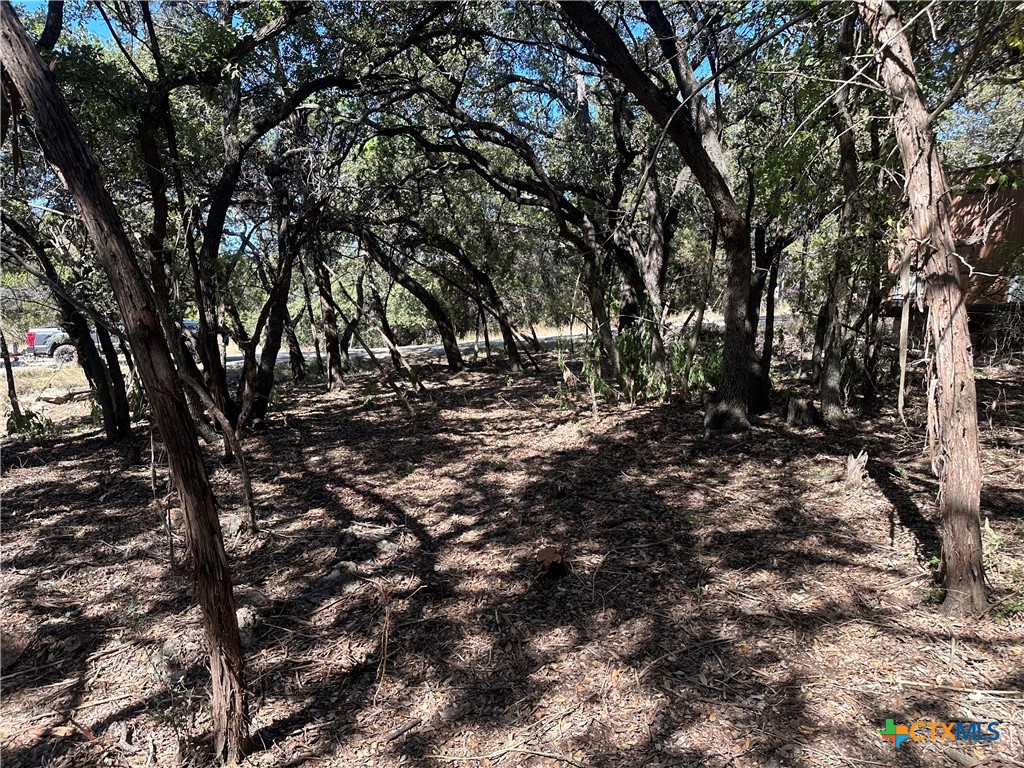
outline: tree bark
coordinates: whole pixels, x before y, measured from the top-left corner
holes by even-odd
[[[939,479],[938,507],[942,518],[942,563],[946,593],[943,607],[949,614],[960,615],[984,610],[987,603],[980,531],[981,470],[973,360],[965,298],[960,282],[958,261],[951,227],[949,187],[917,78],[911,49],[896,11],[888,0],[863,0],[860,10],[877,44],[883,79],[894,115],[894,130],[903,161],[911,217],[910,234],[920,251],[933,347],[932,412],[929,428],[933,446],[932,466]]]
[[[15,421],[19,421],[22,417],[22,412],[19,403],[15,383],[13,371],[8,348],[2,329],[0,329],[0,354],[2,354],[6,377],[9,398],[12,410],[12,414]]]
[[[145,279],[114,203],[102,183],[96,161],[84,141],[54,79],[34,49],[10,4],[0,5],[0,28],[3,42],[0,59],[38,129],[37,133],[47,159],[60,170],[61,178],[75,200],[87,232],[114,291],[139,372],[148,395],[154,418],[164,441],[174,481],[184,507],[186,544],[193,560],[193,572],[210,653],[212,714],[214,749],[217,757],[237,762],[247,748],[248,730],[242,654],[229,569],[214,499],[181,388]]]
[[[822,420],[834,426],[845,421],[842,366],[844,355],[845,335],[844,331],[851,295],[853,252],[856,246],[857,214],[859,203],[859,167],[854,128],[849,106],[850,90],[849,81],[855,76],[851,60],[854,53],[855,17],[851,13],[844,18],[837,43],[839,58],[838,80],[842,83],[834,94],[834,119],[839,149],[839,161],[844,199],[839,219],[835,261],[829,287],[828,308],[821,358],[822,367],[819,383]]]

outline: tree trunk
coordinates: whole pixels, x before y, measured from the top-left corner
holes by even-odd
[[[763,398],[767,401],[771,390],[771,367],[773,359],[775,320],[775,296],[778,280],[778,274],[782,253],[781,249],[774,251],[769,269],[768,282],[765,294],[765,318],[764,335],[760,360],[762,380],[756,385],[763,394]]]
[[[284,332],[288,346],[289,354],[289,363],[292,373],[293,380],[300,381],[304,380],[305,376],[305,359],[295,330],[296,320],[291,317],[286,308],[285,313],[285,319]]]
[[[449,369],[455,372],[462,370],[464,363],[458,343],[454,327],[448,314],[439,300],[418,281],[384,252],[376,236],[364,228],[359,228],[357,233],[364,243],[370,256],[399,284],[415,297],[424,307],[435,323],[444,349]]]
[[[275,382],[275,372],[288,312],[287,307],[293,263],[298,248],[295,235],[286,223],[281,238],[281,261],[278,274],[253,334],[252,346],[247,351],[243,367],[241,405],[236,429],[240,434],[251,420],[264,418],[270,406],[270,398]],[[255,349],[262,334],[264,323],[266,328],[266,336],[257,364],[255,360]]]
[[[755,350],[761,303],[773,261],[774,249],[769,247],[767,241],[767,228],[764,224],[756,226],[754,236],[754,269],[752,275],[746,310],[751,343],[749,388],[748,393],[748,407],[751,412],[761,413],[769,409],[770,386],[769,363],[756,354]]]
[[[491,361],[491,352],[492,352],[489,334],[488,322],[485,310],[481,304],[479,309],[480,313],[479,323],[483,334],[485,349],[485,356],[488,363]]]
[[[751,271],[751,250],[749,225],[738,206],[728,182],[723,151],[686,56],[679,54],[674,33],[657,2],[644,2],[642,7],[661,42],[666,58],[671,64],[683,102],[672,92],[658,88],[632,57],[620,36],[590,2],[562,0],[559,4],[564,15],[586,36],[585,42],[590,50],[601,57],[606,67],[639,101],[675,144],[703,190],[715,215],[729,266],[724,302],[725,327],[723,357],[723,373],[716,400],[705,416],[706,427],[713,432],[737,432],[749,428],[747,404],[751,335],[746,313]]]
[[[131,435],[131,416],[128,402],[126,382],[120,367],[117,351],[107,330],[101,326],[97,325],[96,332],[105,361],[118,435],[122,439]]]
[[[328,390],[344,388],[344,362],[342,358],[342,345],[339,336],[337,316],[331,283],[331,277],[326,264],[325,255],[320,247],[316,247],[309,250],[314,260],[313,271],[319,296],[324,335],[324,344],[328,360]],[[359,315],[361,310],[357,307],[355,317]],[[347,343],[344,347],[347,353]]]
[[[849,82],[854,75],[851,59],[854,53],[855,16],[849,13],[844,19],[837,43],[839,58],[838,77],[841,83],[834,96],[834,118],[839,148],[840,173],[844,197],[839,219],[835,262],[831,280],[825,331],[821,357],[822,367],[819,385],[822,419],[833,427],[845,421],[842,366],[844,357],[845,328],[851,293],[853,252],[856,248],[859,175],[859,166],[853,122],[849,110]]]
[[[384,301],[375,285],[371,285],[371,296],[374,310],[381,328],[381,335],[390,354],[395,371],[401,371],[407,369],[399,351],[397,339],[387,317],[387,309]]]
[[[302,278],[302,283],[304,302],[304,306],[310,326],[310,330],[313,342],[318,371],[322,376],[325,372],[321,350],[320,336],[312,305],[312,298],[309,283],[309,276],[305,261],[300,255],[300,267]]]
[[[172,474],[184,508],[186,544],[193,560],[193,572],[210,654],[213,737],[216,756],[237,762],[247,748],[248,730],[242,655],[231,580],[215,502],[179,381],[148,288],[129,239],[112,200],[101,182],[98,166],[78,130],[53,77],[36,52],[10,4],[0,4],[0,25],[3,37],[0,58],[37,128],[37,134],[47,159],[59,169],[61,177],[76,203],[93,246],[113,289],[141,378],[148,394],[153,415],[164,441]]]
[[[895,8],[888,0],[864,0],[860,8],[880,50],[882,76],[894,115],[894,128],[904,166],[911,218],[910,235],[919,245],[933,347],[933,413],[928,425],[933,447],[932,464],[939,480],[938,506],[942,519],[942,562],[946,595],[942,608],[954,616],[985,610],[987,603],[980,531],[980,503],[981,471],[974,369],[965,298],[960,282],[958,261],[950,221],[949,187],[917,79],[911,50]]]
[[[608,364],[611,377],[617,382],[621,380],[621,373],[618,350],[612,332],[605,297],[604,287],[600,278],[599,265],[594,251],[589,250],[583,254],[583,278],[592,312],[593,323],[602,353]]]
[[[12,415],[15,421],[20,421],[22,414],[18,399],[10,356],[5,337],[2,330],[0,330],[0,354],[2,354],[6,377],[7,382],[8,394],[12,410]]]

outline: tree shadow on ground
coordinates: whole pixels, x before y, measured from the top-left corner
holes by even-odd
[[[254,716],[254,765],[442,763],[453,758],[528,766],[547,760],[589,765],[812,765],[826,742],[851,761],[889,760],[883,742],[865,741],[864,726],[921,707],[875,689],[859,692],[876,674],[871,658],[841,659],[823,649],[849,647],[850,626],[865,639],[856,650],[896,658],[934,639],[881,587],[903,572],[893,562],[916,562],[913,552],[899,552],[901,530],[922,546],[935,534],[886,456],[884,435],[791,430],[770,415],[742,440],[703,439],[700,413],[676,406],[610,407],[597,419],[557,406],[554,376],[524,378],[510,385],[497,376],[472,372],[435,381],[414,425],[386,398],[368,410],[359,394],[303,399],[267,420],[267,430],[248,442],[264,530],[259,536],[230,542],[240,606],[256,615],[245,633]],[[831,478],[857,444],[870,450],[869,476],[878,488],[851,500]],[[134,488],[121,507],[91,518],[95,538],[129,542],[118,522],[131,517],[127,499],[142,499],[144,489]],[[168,703],[169,688],[97,718],[93,731]],[[545,574],[533,554],[546,543],[562,547],[568,571],[558,579]],[[172,628],[164,611],[183,610],[180,576],[169,597],[150,617]],[[206,680],[193,663],[181,684],[199,702]],[[66,542],[46,534],[37,553],[67,557]],[[828,687],[849,668],[858,676],[849,689]],[[234,477],[219,479],[220,498],[234,498]],[[897,756],[900,766],[929,764],[907,751]],[[88,673],[84,661],[70,673],[79,680]],[[150,557],[159,542],[151,520]],[[99,627],[90,649],[105,640]],[[964,643],[980,640],[959,630]]]

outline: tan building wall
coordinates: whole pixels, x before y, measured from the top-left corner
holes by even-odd
[[[961,276],[968,298],[968,304],[1004,303],[1010,300],[1009,291],[1013,280],[1024,275],[1024,188],[996,190],[997,177],[1003,171],[994,171],[988,175],[979,177],[976,172],[951,173],[951,185],[955,188],[972,182],[973,189],[954,198],[952,204],[954,233],[961,258]],[[1007,169],[1020,180],[1024,180],[1024,162]]]

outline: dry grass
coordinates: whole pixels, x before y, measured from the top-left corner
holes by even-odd
[[[47,403],[39,398],[63,395],[74,389],[88,388],[89,384],[81,367],[76,364],[56,365],[46,362],[30,365],[20,365],[13,368],[16,389],[20,407],[56,421],[70,421],[89,414],[89,406],[85,403],[58,405]],[[5,380],[0,389],[0,433],[6,434],[6,421],[11,412],[11,407]]]

